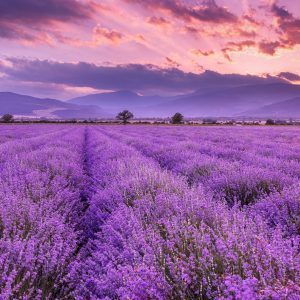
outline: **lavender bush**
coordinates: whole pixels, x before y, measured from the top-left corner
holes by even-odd
[[[10,125],[0,135],[0,200],[0,299],[212,299],[299,299],[300,259],[299,252],[300,178],[300,128],[265,128],[102,126],[21,126]]]

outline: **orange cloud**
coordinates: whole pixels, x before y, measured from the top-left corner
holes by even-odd
[[[239,36],[246,38],[253,38],[257,36],[257,33],[253,30],[249,30],[237,29],[237,32]]]
[[[192,26],[185,26],[184,29],[185,29],[185,33],[192,34],[194,35],[199,34],[199,30],[196,28]]]
[[[0,1],[0,38],[21,40],[25,40],[29,42],[42,42],[46,38],[40,33],[43,33],[45,28],[53,29],[57,23],[76,23],[87,20],[90,20],[100,6],[94,2],[88,1],[84,3],[74,0],[66,0],[62,1],[58,0],[45,0],[41,1],[29,0],[16,0],[8,2],[4,1]]]
[[[181,66],[181,64],[180,64],[174,60],[168,57],[164,58],[166,59],[166,63],[168,67],[177,68]]]
[[[176,17],[187,22],[191,22],[193,20],[204,22],[213,23],[234,23],[238,22],[238,17],[229,11],[227,8],[219,6],[216,4],[215,0],[211,0],[205,1],[200,5],[193,7],[189,7],[185,5],[179,0],[162,0],[158,1],[148,0],[123,0],[129,3],[138,4],[146,9],[158,9],[167,12]]]
[[[279,47],[282,47],[282,44],[278,41],[269,42],[267,41],[263,41],[258,44],[260,52],[266,54],[270,55],[274,55]]]
[[[294,73],[288,72],[280,72],[282,73],[278,74],[278,77],[285,79],[291,82],[300,82],[300,75]]]
[[[13,41],[15,55],[64,60],[64,52],[66,61],[76,61],[79,57],[88,62],[99,61],[99,57],[113,64],[133,63],[166,66],[178,66],[186,72],[195,71],[196,63],[200,61],[204,69],[211,69],[223,72],[239,71],[243,73],[270,72],[274,68],[276,74],[287,69],[297,73],[295,61],[299,55],[300,48],[294,47],[300,43],[299,23],[294,4],[287,9],[278,4],[288,0],[268,1],[264,0],[264,7],[259,0],[248,1],[202,0],[92,0],[46,0],[42,1],[30,0],[12,0],[7,2],[8,9],[4,7],[5,1],[0,2],[0,38],[10,41],[0,46],[3,54],[9,53],[10,42]],[[291,52],[283,51],[277,56],[273,55],[280,49],[292,49]],[[38,45],[38,47],[24,47],[24,45]],[[273,56],[272,60],[266,59],[266,55]],[[228,63],[235,59],[235,64]],[[225,8],[221,3],[227,3]],[[224,63],[221,68],[218,63]],[[18,3],[19,7],[11,4]],[[245,51],[250,47],[252,51]],[[59,11],[55,12],[55,6]]]
[[[0,38],[2,38],[12,40],[19,40],[21,43],[29,45],[36,44],[46,44],[51,45],[53,44],[53,40],[50,36],[50,35],[41,31],[32,32],[25,29],[23,27],[15,26],[15,24],[1,20],[0,21]]]
[[[170,22],[169,21],[162,17],[157,17],[153,16],[149,18],[147,22],[150,24],[155,25],[160,27],[164,27],[170,24]]]
[[[99,25],[98,25],[94,28],[93,32],[96,42],[102,41],[103,39],[108,41],[114,44],[118,44],[124,39],[124,35],[120,32],[103,27]]]
[[[233,52],[239,52],[244,50],[245,48],[254,47],[256,46],[256,43],[254,41],[250,40],[244,40],[246,41],[238,42],[231,42],[227,43],[226,47],[221,50],[224,56],[227,60],[231,62],[232,60],[230,56],[230,53]]]
[[[199,56],[210,56],[214,54],[215,52],[211,50],[209,51],[203,51],[198,49],[194,49],[191,51],[194,55]]]
[[[271,42],[267,42],[263,41],[259,45],[261,52],[271,55],[274,55],[279,48],[291,49],[295,46],[300,44],[300,19],[297,18],[284,7],[277,4],[279,2],[276,0],[271,4],[271,11],[276,19],[278,28],[279,36],[279,40]]]

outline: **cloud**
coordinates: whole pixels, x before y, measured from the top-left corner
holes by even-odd
[[[276,0],[271,7],[271,11],[277,20],[278,25],[280,32],[281,30],[280,40],[274,45],[274,49],[273,53],[275,53],[277,48],[292,48],[295,46],[300,44],[300,19],[297,18],[284,7],[277,4]]]
[[[96,89],[113,90],[127,89],[141,92],[149,90],[166,91],[171,91],[178,92],[198,89],[203,86],[214,85],[231,86],[238,85],[259,84],[282,81],[281,79],[272,77],[264,78],[256,76],[232,74],[220,74],[215,72],[209,71],[199,74],[188,72],[184,72],[175,67],[169,68],[162,68],[152,65],[145,65],[133,64],[109,66],[96,66],[98,65],[83,62],[75,63],[63,63],[45,60],[31,60],[11,58],[5,63],[0,64],[0,72],[4,73],[9,80],[15,80],[17,85],[17,81],[57,84],[61,84],[74,87],[88,87]]]
[[[278,77],[289,80],[290,81],[300,81],[300,75],[294,73],[288,72],[280,72],[282,73],[278,74]]]
[[[230,56],[230,52],[238,52],[243,50],[248,47],[255,47],[259,52],[267,55],[274,56],[278,49],[292,49],[295,45],[300,44],[300,19],[296,19],[285,7],[278,6],[277,1],[272,1],[271,6],[266,6],[271,12],[276,19],[277,23],[274,29],[276,33],[272,40],[267,39],[265,35],[258,36],[254,30],[250,30],[237,29],[241,36],[252,38],[258,37],[261,40],[257,41],[250,39],[245,41],[239,42],[233,42],[227,43],[226,47],[222,49],[223,55],[228,61],[232,61]],[[246,20],[254,25],[259,26],[258,29],[266,28],[266,24],[260,23],[251,17],[246,16]]]
[[[259,48],[259,51],[262,53],[270,55],[274,55],[276,53],[277,49],[284,46],[281,42],[277,41],[270,42],[268,41],[262,41],[258,44]]]
[[[190,51],[192,52],[190,53],[192,53],[197,56],[206,56],[204,57],[210,56],[214,54],[215,54],[215,52],[211,50],[209,51],[203,51],[198,49],[194,49]]]
[[[292,14],[287,11],[284,7],[281,7],[277,5],[277,0],[276,2],[272,4],[271,9],[271,10],[274,14],[276,16],[282,20],[286,19],[287,18],[291,18],[292,16]]]
[[[250,40],[244,40],[246,41],[236,42],[231,42],[227,43],[226,47],[221,50],[224,56],[227,60],[231,62],[232,60],[230,54],[232,52],[239,52],[244,50],[245,48],[254,47],[256,46],[256,43],[254,41]]]
[[[160,27],[164,27],[170,24],[170,22],[166,19],[162,17],[159,17],[153,16],[149,18],[147,22],[152,25],[158,26]]]
[[[31,44],[29,43],[42,44],[51,44],[52,40],[49,35],[43,32],[37,32],[35,33],[29,32],[25,30],[21,27],[16,26],[13,24],[4,22],[0,20],[0,38],[8,39],[13,40],[17,40],[26,41],[26,43]]]
[[[92,14],[95,10],[96,4],[89,2],[83,3],[76,0],[45,0],[41,1],[33,0],[10,0],[8,1],[0,1],[0,19],[25,25],[28,24],[41,24],[50,23],[54,21],[67,22],[75,22],[91,18]]]
[[[209,0],[205,1],[200,5],[193,7],[189,7],[185,5],[179,0],[123,0],[129,3],[138,4],[148,9],[160,10],[165,11],[171,14],[176,17],[188,22],[189,21],[196,20],[204,22],[215,23],[234,23],[238,22],[237,16],[232,13],[227,9],[216,4],[215,0]]]
[[[1,91],[12,91],[15,93],[33,96],[36,97],[43,98],[68,99],[81,96],[88,94],[103,92],[103,90],[99,90],[87,87],[74,87],[62,84],[42,83],[36,82],[18,81],[18,84],[16,86],[16,81],[5,78],[7,77],[1,78],[1,74],[0,72],[1,84]]]
[[[181,66],[178,62],[173,59],[169,58],[171,57],[166,57],[166,64],[168,67],[175,68],[179,68]]]
[[[244,20],[249,22],[251,24],[257,26],[261,25],[260,22],[259,22],[252,16],[248,15],[244,15],[243,18]]]
[[[277,0],[273,0],[267,5],[259,6],[260,8],[268,11],[273,15],[273,19],[268,17],[263,22],[253,18],[254,16],[244,15],[243,19],[246,23],[242,23],[247,27],[240,27],[233,30],[241,37],[247,38],[247,41],[237,42],[230,42],[221,50],[224,56],[228,61],[232,61],[230,54],[232,52],[238,52],[242,51],[246,48],[252,47],[256,48],[258,52],[268,55],[273,56],[276,54],[279,49],[291,49],[300,43],[300,19],[298,19],[284,7],[279,5]],[[247,22],[251,25],[247,25]],[[262,32],[266,31],[266,33]]]
[[[184,28],[186,33],[188,33],[194,35],[198,35],[200,31],[200,30],[192,26],[185,26]]]
[[[62,1],[58,0],[45,0],[41,1],[33,0],[10,0],[8,1],[0,1],[0,38],[32,41],[43,41],[42,34],[44,28],[56,28],[57,23],[75,23],[80,24],[80,22],[91,19],[93,15],[100,7],[100,6],[92,2],[83,3],[76,0],[66,0]]]
[[[98,42],[104,39],[105,40],[107,40],[114,44],[119,44],[124,37],[124,36],[122,33],[115,30],[111,30],[107,28],[97,25],[94,29],[93,31],[95,40]]]
[[[248,38],[253,38],[257,36],[257,33],[253,30],[249,30],[237,29],[238,36],[239,34],[241,37]]]

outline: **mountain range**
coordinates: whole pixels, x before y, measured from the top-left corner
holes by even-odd
[[[27,117],[54,118],[58,119],[85,118],[104,118],[111,117],[111,115],[103,111],[100,107],[96,106],[86,105],[78,105],[54,99],[43,99],[30,96],[24,95],[8,92],[0,92],[0,114],[2,115],[8,113],[15,115],[17,117]]]
[[[254,116],[269,117],[273,116],[282,117],[292,117],[296,118],[300,117],[300,85],[295,85],[287,83],[277,82],[273,83],[236,86],[231,87],[225,86],[217,86],[213,88],[200,89],[188,94],[169,97],[151,96],[142,96],[130,91],[122,91],[107,93],[93,94],[72,99],[67,102],[79,105],[97,105],[109,113],[114,114],[123,109],[127,109],[133,112],[136,117],[167,117],[177,112],[179,112],[188,117],[221,117]],[[288,114],[285,106],[285,102],[289,103],[290,99],[293,99],[293,108]],[[273,108],[268,113],[268,106]]]
[[[254,110],[246,112],[244,113],[248,116],[263,117],[280,118],[290,118],[294,116],[299,118],[300,114],[300,97],[297,97],[292,99],[281,102],[276,103],[264,106]]]
[[[193,92],[175,96],[147,96],[141,95],[132,91],[121,91],[93,94],[71,99],[67,101],[62,101],[54,99],[44,99],[7,92],[0,92],[0,114],[10,113],[16,116],[53,118],[62,119],[69,119],[76,118],[80,119],[93,118],[112,118],[119,112],[124,109],[132,111],[135,116],[140,118],[163,117],[169,117],[178,111],[187,117],[234,117],[287,118],[300,118],[300,85],[295,85],[285,82],[245,84],[241,85],[237,84],[225,85],[220,83],[215,86],[207,86]]]

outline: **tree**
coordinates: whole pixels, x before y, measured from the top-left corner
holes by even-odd
[[[271,119],[267,119],[266,121],[266,125],[275,125],[275,121]]]
[[[116,116],[117,119],[122,121],[123,125],[124,124],[128,123],[128,120],[133,118],[134,116],[130,111],[126,110],[125,110],[121,112]]]
[[[4,114],[1,119],[3,122],[8,123],[15,121],[14,120],[14,119],[13,115],[9,114]]]
[[[182,114],[177,112],[177,113],[174,114],[171,119],[171,123],[174,124],[178,124],[182,123],[183,119],[184,118]]]

